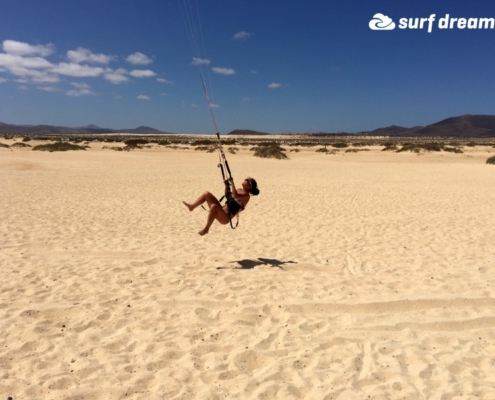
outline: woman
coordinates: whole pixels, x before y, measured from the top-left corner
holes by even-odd
[[[215,219],[220,223],[224,225],[229,223],[229,221],[245,208],[250,199],[250,194],[255,195],[259,194],[256,181],[252,178],[246,178],[242,184],[242,189],[236,189],[232,177],[228,181],[232,189],[232,199],[228,201],[228,205],[222,206],[215,196],[208,192],[204,192],[194,203],[190,204],[183,201],[183,203],[191,211],[206,201],[209,207],[209,211],[205,228],[197,233],[202,236],[208,233],[211,226]]]

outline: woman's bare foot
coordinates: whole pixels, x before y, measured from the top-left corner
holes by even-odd
[[[194,207],[193,206],[189,204],[184,201],[182,203],[190,210],[188,211],[193,211],[194,209]]]
[[[204,229],[200,231],[197,233],[201,236],[203,236],[209,232],[209,231],[208,229]]]

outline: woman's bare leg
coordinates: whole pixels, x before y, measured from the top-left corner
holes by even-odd
[[[202,194],[199,197],[196,201],[190,204],[184,201],[183,202],[184,206],[185,204],[191,212],[192,211],[197,207],[202,204],[206,201],[210,209],[213,204],[215,204],[221,207],[221,205],[215,196],[210,193],[210,192],[207,191]]]
[[[229,222],[229,218],[223,209],[220,204],[212,204],[209,211],[205,228],[197,233],[202,236],[208,233],[211,226],[215,219],[220,223],[222,224],[226,224]]]

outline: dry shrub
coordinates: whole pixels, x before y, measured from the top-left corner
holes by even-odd
[[[149,141],[142,139],[130,139],[123,142],[129,147],[133,147],[142,148],[140,147],[149,143]]]
[[[272,144],[265,146],[261,146],[254,148],[254,156],[264,158],[287,159],[288,159],[287,155],[285,153],[285,149],[284,149],[280,146],[277,144]]]
[[[113,146],[103,146],[102,150],[103,149],[106,149],[116,151],[124,151],[125,149],[125,147]],[[130,150],[125,150],[128,151]],[[128,147],[127,145],[126,147]]]
[[[350,146],[347,143],[343,142],[339,142],[331,144],[332,147],[337,148],[346,148]]]
[[[81,146],[69,143],[61,142],[50,143],[52,144],[38,145],[36,146],[31,150],[36,151],[47,151],[51,152],[56,151],[70,151],[87,150],[85,149],[89,146]]]
[[[460,148],[456,147],[444,147],[443,150],[447,152],[459,153],[463,153],[463,152]]]
[[[430,142],[432,143],[424,143],[406,144],[400,149],[396,152],[401,152],[408,151],[412,152],[419,153],[423,150],[426,151],[433,151],[440,152],[444,148],[444,144],[442,143]]]
[[[18,143],[14,143],[11,147],[15,148],[19,148],[32,147],[31,145],[21,142],[16,142]]]

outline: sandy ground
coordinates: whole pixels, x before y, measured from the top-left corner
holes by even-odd
[[[196,234],[204,225],[207,213],[200,208],[190,213],[181,201],[192,201],[205,189],[221,195],[222,185],[217,155],[188,150],[150,149],[124,153],[101,149],[101,142],[85,152],[50,153],[0,147],[0,399],[237,399],[495,399],[495,167],[484,163],[495,149],[469,148],[464,154],[436,153],[422,155],[381,152],[380,148],[353,154],[324,155],[307,148],[283,161],[256,158],[246,149],[228,157],[237,185],[248,175],[256,177],[262,194],[252,198],[236,230],[215,223],[205,238]]]

